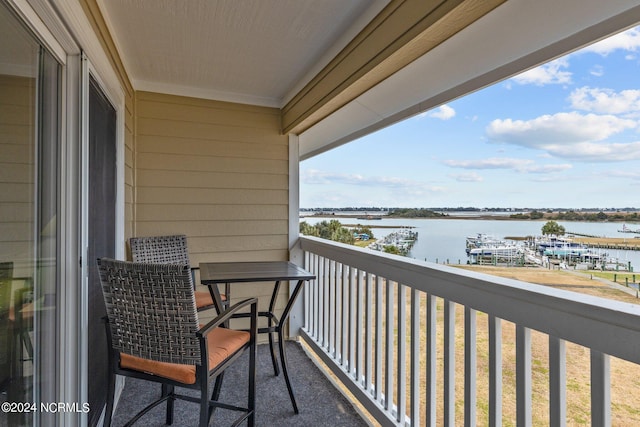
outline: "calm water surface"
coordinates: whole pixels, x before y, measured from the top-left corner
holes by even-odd
[[[513,236],[541,235],[541,228],[547,221],[484,220],[480,219],[390,219],[384,218],[380,220],[358,220],[350,218],[335,218],[344,224],[359,224],[371,226],[375,237],[380,238],[397,230],[393,228],[374,228],[378,226],[413,227],[419,234],[418,240],[409,254],[411,258],[441,263],[466,263],[465,240],[467,236],[474,236],[481,232],[497,238]],[[607,237],[625,237],[632,239],[638,234],[619,233],[618,230],[622,228],[622,223],[562,222],[558,223],[563,226],[568,233],[576,233]],[[640,267],[640,251],[607,251],[609,257],[616,257],[622,262],[630,262],[636,272]],[[305,217],[300,219],[310,224],[314,224],[330,218]]]

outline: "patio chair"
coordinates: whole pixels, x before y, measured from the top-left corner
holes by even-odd
[[[107,336],[109,373],[107,402],[104,426],[110,426],[113,409],[116,375],[128,376],[162,384],[161,398],[146,407],[126,424],[131,425],[152,409],[166,401],[166,423],[171,425],[173,421],[173,406],[175,398],[200,403],[199,427],[207,426],[214,408],[223,408],[241,412],[233,426],[247,420],[249,426],[253,426],[255,419],[255,379],[257,316],[257,298],[247,299],[227,309],[206,325],[199,327],[190,272],[188,265],[144,264],[103,258],[98,261],[99,274],[107,312],[105,323]],[[228,404],[209,399],[208,394],[212,382],[245,351],[249,351],[248,403],[246,408]],[[250,308],[250,329],[242,331],[219,327],[232,316],[245,308]],[[175,392],[175,386],[200,390],[200,397],[180,395]]]
[[[169,235],[167,236],[132,237],[129,241],[132,258],[132,262],[140,262],[156,264],[190,264],[187,243],[187,239],[185,235]],[[213,290],[211,288],[206,291],[201,291],[195,290],[196,306],[198,311],[209,309],[215,307]],[[228,291],[224,294],[220,294],[220,307],[219,312],[228,306]],[[195,271],[199,267],[191,267],[191,275],[193,284],[195,289]]]

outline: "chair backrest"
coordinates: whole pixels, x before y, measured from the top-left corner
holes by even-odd
[[[201,360],[200,345],[196,333],[198,329],[198,321],[189,265],[165,264],[151,264],[121,261],[103,258],[98,260],[99,273],[109,322],[113,349],[134,356],[162,362],[199,365]]]
[[[172,235],[168,236],[133,237],[129,240],[132,257],[132,261],[156,264],[190,264],[187,245],[187,239],[185,235]]]

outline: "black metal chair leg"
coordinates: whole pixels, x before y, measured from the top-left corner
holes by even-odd
[[[288,373],[286,358],[283,333],[282,328],[278,332],[280,355],[281,362],[282,368],[292,405],[295,413],[298,414],[299,412]]]
[[[216,377],[211,397],[211,401],[218,401],[219,399],[220,394],[223,381],[224,372],[222,372]],[[210,419],[214,412],[216,408],[217,407],[211,406],[209,408],[209,419]]]
[[[114,404],[115,392],[115,374],[110,370],[108,377],[107,392],[106,400],[107,399],[106,403],[105,414],[103,425],[105,427],[110,427],[111,423],[112,416]]]
[[[269,332],[268,335],[270,350],[272,362],[274,370],[274,375],[277,376],[279,375],[279,368],[278,363],[275,352],[274,336],[274,332]],[[271,323],[271,320],[269,320],[269,323]]]
[[[167,400],[166,414],[166,418],[165,423],[168,425],[172,425],[174,416],[174,405],[175,399],[173,396],[174,390],[174,386],[163,384],[162,387],[162,397],[169,396]]]

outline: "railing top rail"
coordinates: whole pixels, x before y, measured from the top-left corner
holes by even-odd
[[[349,266],[463,305],[508,321],[636,363],[640,363],[640,305],[632,304],[524,282],[411,259],[373,251],[309,236],[300,236],[301,249]]]

